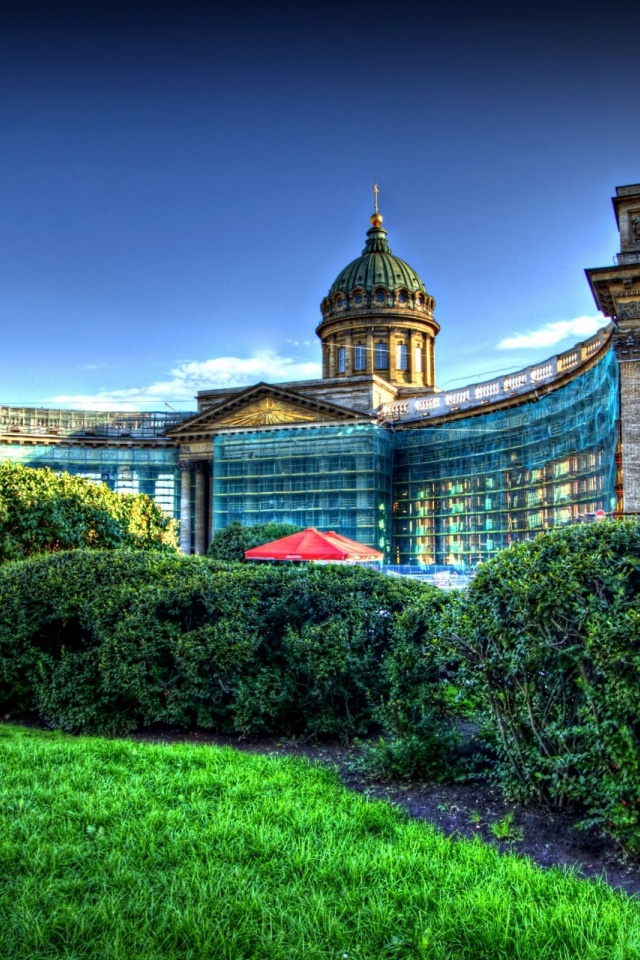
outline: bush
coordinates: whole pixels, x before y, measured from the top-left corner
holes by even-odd
[[[383,680],[382,693],[374,715],[385,730],[385,736],[364,748],[358,767],[378,778],[409,778],[449,779],[458,762],[456,748],[458,741],[453,722],[466,708],[457,683],[458,657],[453,646],[443,638],[439,627],[443,611],[455,600],[452,594],[431,587],[399,614],[395,621],[393,641],[381,666]]]
[[[104,485],[97,485],[66,473],[58,474],[49,469],[34,469],[6,461],[0,465],[0,563],[73,548],[105,548],[128,547],[143,549],[177,549],[177,524],[147,495],[117,494]]]
[[[467,682],[479,686],[492,719],[498,762],[494,774],[508,796],[524,800],[534,798],[558,808],[578,805],[584,813],[584,823],[600,825],[631,850],[640,851],[640,601],[640,526],[637,522],[606,522],[554,531],[508,549],[483,567],[464,598],[449,612],[450,633],[464,661]]]
[[[289,523],[273,522],[245,526],[237,521],[233,521],[228,526],[214,534],[207,553],[210,558],[219,560],[245,562],[245,552],[250,549],[299,532],[303,528]]]
[[[71,731],[117,733],[156,722],[213,728],[225,732],[349,736],[368,732],[375,724],[378,705],[388,697],[389,678],[383,666],[396,637],[398,617],[407,605],[434,589],[360,568],[307,565],[295,566],[222,564],[202,558],[126,551],[76,551],[0,568],[0,707],[5,711],[32,710],[49,725]]]
[[[433,718],[429,727],[423,723],[420,734],[410,733],[380,737],[375,741],[362,744],[360,753],[352,763],[352,767],[377,780],[412,780],[425,779],[437,782],[444,782],[460,778],[459,761],[456,751],[458,740],[453,730],[447,728],[440,719]]]

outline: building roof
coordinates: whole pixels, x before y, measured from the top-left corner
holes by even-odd
[[[361,256],[350,263],[342,270],[330,288],[329,297],[341,291],[350,291],[356,288],[371,292],[378,286],[394,289],[402,287],[413,293],[427,292],[424,284],[414,269],[404,261],[393,255],[387,241],[387,232],[381,226],[381,217],[376,214],[371,218],[373,225],[367,232],[367,242]]]

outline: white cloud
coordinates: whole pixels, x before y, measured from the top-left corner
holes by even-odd
[[[501,340],[496,347],[502,350],[512,350],[547,347],[552,346],[569,337],[579,341],[595,334],[597,330],[605,324],[604,318],[600,317],[581,316],[571,320],[548,323],[539,329],[528,333],[518,334]]]
[[[303,362],[268,350],[247,358],[235,357],[222,357],[201,361],[192,361],[181,363],[171,370],[169,378],[146,386],[111,390],[103,390],[91,395],[58,395],[48,399],[47,403],[58,403],[86,409],[135,410],[154,405],[156,409],[162,409],[165,403],[182,403],[184,409],[195,408],[194,397],[198,390],[242,386],[249,386],[259,380],[272,383],[320,378],[321,374],[321,364],[313,362]]]
[[[175,382],[182,382],[196,389],[246,385],[262,380],[270,382],[318,378],[321,373],[320,365],[315,362],[301,362],[290,357],[284,357],[271,351],[265,351],[249,358],[221,357],[203,361],[194,361],[181,364],[170,372],[176,378]]]

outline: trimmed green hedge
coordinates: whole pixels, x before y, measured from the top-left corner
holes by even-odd
[[[222,564],[196,557],[129,552],[76,551],[0,568],[0,702],[4,711],[34,710],[41,720],[63,730],[117,733],[158,722],[249,733],[354,735],[367,732],[375,723],[375,712],[389,694],[388,662],[400,613],[413,601],[438,592],[410,581],[387,577],[367,569],[312,565],[298,566]]]
[[[379,700],[375,714],[385,734],[378,741],[366,745],[359,764],[366,772],[383,779],[400,778],[426,778],[444,780],[460,775],[460,760],[457,750],[459,738],[451,722],[452,718],[464,716],[468,711],[464,690],[460,688],[459,657],[454,647],[442,633],[441,624],[444,613],[457,599],[454,594],[435,589],[428,589],[405,608],[397,617],[394,625],[392,646],[381,664],[382,681]]]
[[[585,812],[584,823],[601,826],[629,848],[640,852],[640,523],[629,521],[607,521],[554,531],[508,549],[486,565],[449,615],[448,629],[463,661],[463,682],[478,689],[489,713],[498,760],[493,773],[507,795],[524,801],[533,798],[558,808],[577,805]]]

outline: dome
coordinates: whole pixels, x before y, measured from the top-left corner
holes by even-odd
[[[376,204],[363,254],[347,265],[338,275],[320,306],[322,319],[316,330],[322,343],[323,357],[323,378],[375,375],[402,390],[433,388],[435,382],[434,341],[440,328],[434,317],[435,301],[413,268],[391,252]]]
[[[328,295],[330,297],[339,292],[347,292],[357,287],[369,293],[379,286],[391,289],[402,287],[413,293],[427,293],[424,284],[412,267],[404,261],[393,255],[386,239],[387,233],[379,224],[381,218],[375,218],[374,226],[367,232],[367,242],[361,257],[354,260],[342,270],[332,285]]]

